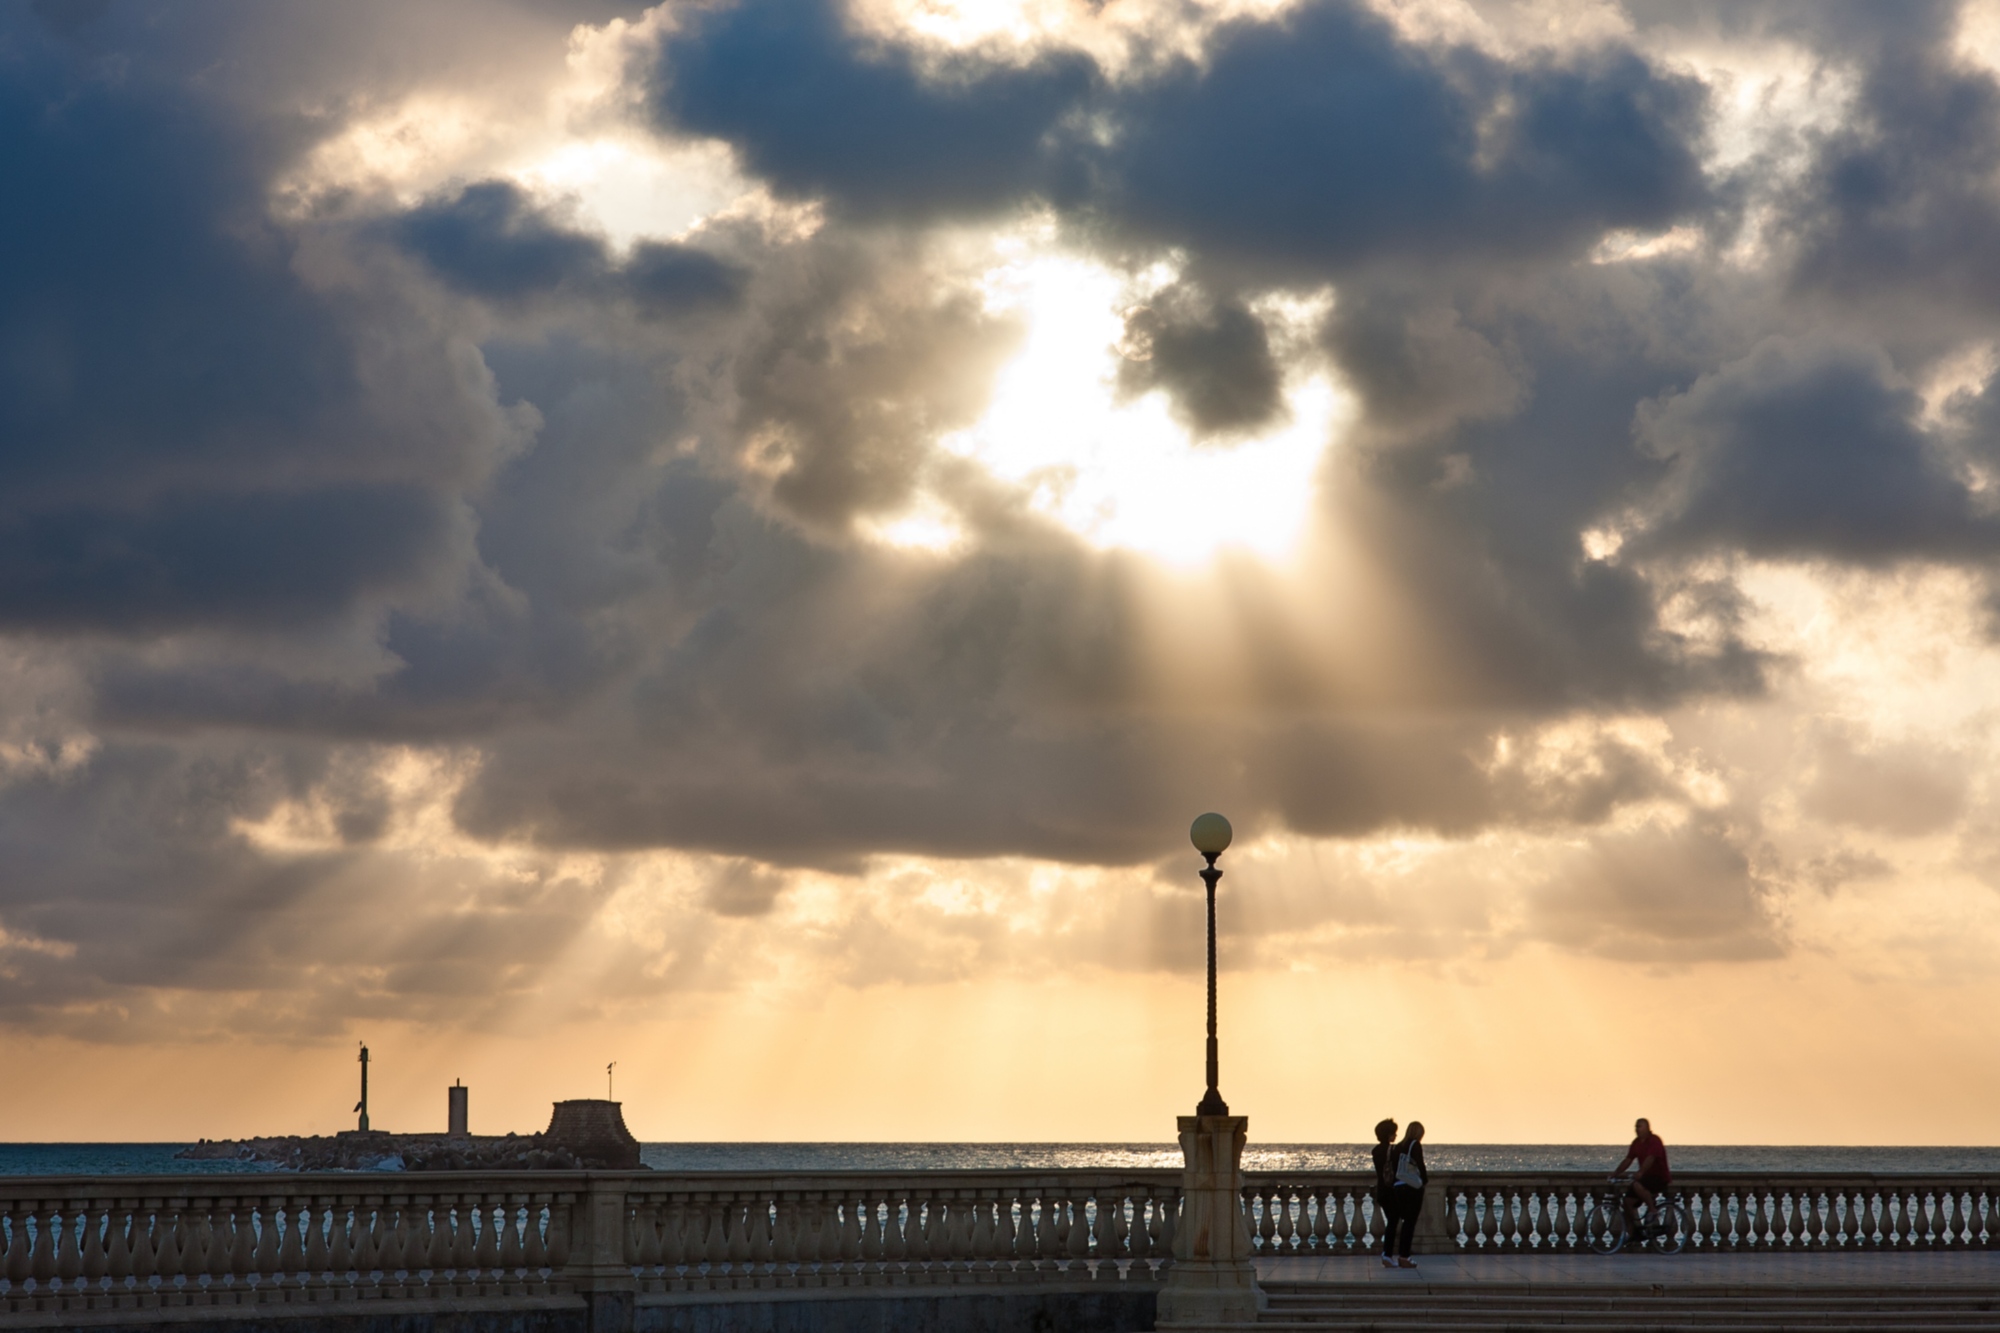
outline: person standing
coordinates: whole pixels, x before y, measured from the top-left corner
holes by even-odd
[[[1395,1235],[1396,1266],[1403,1268],[1418,1267],[1411,1254],[1416,1226],[1422,1209],[1428,1173],[1423,1154],[1424,1125],[1413,1121],[1408,1125],[1402,1141],[1393,1147],[1389,1213],[1390,1223]]]
[[[1390,1220],[1391,1190],[1393,1179],[1393,1152],[1398,1125],[1394,1118],[1385,1118],[1375,1126],[1376,1143],[1373,1148],[1373,1163],[1375,1175],[1375,1200],[1381,1231],[1381,1260],[1384,1267],[1397,1267],[1393,1252],[1393,1230]]]

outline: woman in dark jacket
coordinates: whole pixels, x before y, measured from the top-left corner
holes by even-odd
[[[1389,1223],[1395,1235],[1396,1262],[1398,1267],[1413,1268],[1418,1265],[1410,1256],[1416,1226],[1423,1204],[1424,1187],[1428,1181],[1428,1170],[1424,1162],[1422,1146],[1424,1127],[1420,1122],[1410,1122],[1403,1139],[1390,1153]]]
[[[1375,1197],[1382,1237],[1382,1262],[1384,1267],[1396,1267],[1392,1246],[1392,1230],[1388,1222],[1393,1174],[1392,1153],[1398,1125],[1392,1117],[1378,1123],[1375,1129],[1376,1142],[1373,1149],[1373,1162],[1376,1180]]]

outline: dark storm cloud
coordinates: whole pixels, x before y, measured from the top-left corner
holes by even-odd
[[[566,291],[579,297],[629,295],[647,315],[663,315],[736,303],[748,276],[741,270],[694,247],[651,241],[639,242],[624,263],[616,262],[603,238],[583,232],[531,201],[521,188],[506,181],[484,181],[464,186],[454,194],[431,200],[397,218],[388,230],[405,247],[422,257],[449,285],[478,296],[507,300]]]
[[[790,195],[829,195],[857,213],[901,216],[983,211],[1006,206],[1041,186],[1049,166],[1045,135],[1097,80],[1093,63],[1077,54],[1050,56],[1024,68],[995,69],[974,63],[939,80],[927,79],[908,50],[869,42],[848,29],[837,0],[762,1],[687,12],[666,42],[651,97],[658,116],[687,132],[727,139],[739,149],[748,168]]]
[[[1854,115],[1819,138],[1808,173],[1783,199],[1782,233],[1795,248],[1795,280],[1804,287],[1911,308],[1914,298],[1930,308],[1932,320],[1942,311],[1990,316],[2000,298],[2000,266],[1989,240],[2000,225],[2000,192],[1994,177],[2000,166],[2000,88],[1990,70],[1969,66],[1952,50],[1955,5],[1899,6],[1893,17],[1871,5],[1873,22],[1846,34],[1861,41],[1862,76]],[[1800,35],[1825,34],[1833,25],[1800,24]]]
[[[1268,426],[1282,412],[1281,375],[1262,322],[1239,301],[1208,301],[1199,292],[1178,289],[1159,294],[1144,306],[1127,313],[1119,385],[1129,395],[1160,387],[1166,389],[1178,415],[1199,438]]]
[[[0,621],[62,630],[114,626],[125,633],[191,624],[282,624],[309,621],[336,613],[358,594],[406,586],[445,556],[455,522],[440,497],[414,486],[321,487],[302,493],[162,495],[136,511],[86,507],[44,509],[0,525]]]
[[[453,545],[452,488],[476,476],[501,429],[490,408],[469,399],[462,369],[439,347],[422,347],[392,371],[376,362],[356,313],[312,290],[298,277],[296,241],[265,217],[264,182],[292,147],[282,126],[240,124],[197,96],[136,77],[112,81],[56,58],[0,83],[0,156],[9,184],[0,212],[0,484],[0,623],[134,631],[176,624],[293,622],[338,611],[366,594],[430,577]],[[382,381],[399,377],[428,402],[408,408],[380,396]]]
[[[1866,348],[1773,340],[1743,359],[1705,375],[1684,393],[1643,408],[1639,420],[1642,443],[1673,466],[1665,487],[1669,511],[1642,539],[1646,549],[1726,546],[1766,556],[1826,556],[1862,565],[1921,555],[1960,558],[2000,550],[2000,523],[1979,505],[1917,422],[1921,404],[1911,390],[1897,382],[1881,354]]]
[[[1024,68],[971,65],[931,77],[908,50],[873,42],[848,27],[832,0],[748,0],[693,19],[663,43],[653,102],[664,125],[730,141],[751,170],[790,195],[822,196],[855,213],[913,218],[970,210],[994,211],[1040,195],[1143,243],[1187,245],[1259,270],[1344,267],[1371,256],[1567,251],[1615,227],[1657,228],[1702,205],[1707,195],[1695,153],[1705,114],[1700,85],[1663,74],[1629,51],[1609,50],[1512,68],[1465,48],[1439,52],[1406,42],[1382,19],[1357,5],[1315,0],[1273,18],[1233,21],[1213,35],[1199,64],[1182,59],[1117,87],[1092,76],[1081,57],[1049,55]]]

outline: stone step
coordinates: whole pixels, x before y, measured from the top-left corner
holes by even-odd
[[[1717,1323],[1703,1316],[1657,1316],[1641,1322],[1604,1322],[1583,1318],[1516,1317],[1472,1322],[1458,1317],[1433,1318],[1415,1312],[1407,1317],[1370,1317],[1334,1322],[1263,1318],[1255,1327],[1262,1333],[1292,1330],[1296,1333],[1327,1333],[1328,1329],[1352,1333],[1540,1333],[1553,1328],[1568,1333],[1660,1333],[1725,1328],[1732,1333],[1811,1333],[1831,1329],[1891,1329],[1899,1333],[1961,1333],[1968,1329],[1994,1329],[1992,1318],[1972,1316],[1907,1322],[1864,1319],[1837,1323],[1816,1317],[1793,1318],[1777,1315],[1753,1322]],[[1184,1333],[1232,1333],[1220,1327],[1189,1326]]]
[[[1725,1329],[1732,1333],[1775,1333],[1779,1330],[1882,1329],[1895,1333],[2000,1328],[2000,1287],[1973,1285],[1925,1288],[1889,1285],[1858,1287],[1751,1287],[1733,1284],[1667,1285],[1440,1284],[1418,1285],[1286,1283],[1266,1286],[1270,1305],[1257,1328],[1350,1333],[1395,1329],[1398,1333],[1510,1333],[1514,1330],[1562,1329],[1565,1333],[1644,1333],[1657,1329]]]

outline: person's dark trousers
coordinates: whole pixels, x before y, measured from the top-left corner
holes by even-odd
[[[1397,1187],[1389,1190],[1388,1221],[1389,1231],[1385,1237],[1385,1255],[1389,1252],[1386,1242],[1392,1239],[1395,1254],[1400,1257],[1410,1257],[1417,1221],[1422,1209],[1424,1198],[1422,1190]]]

